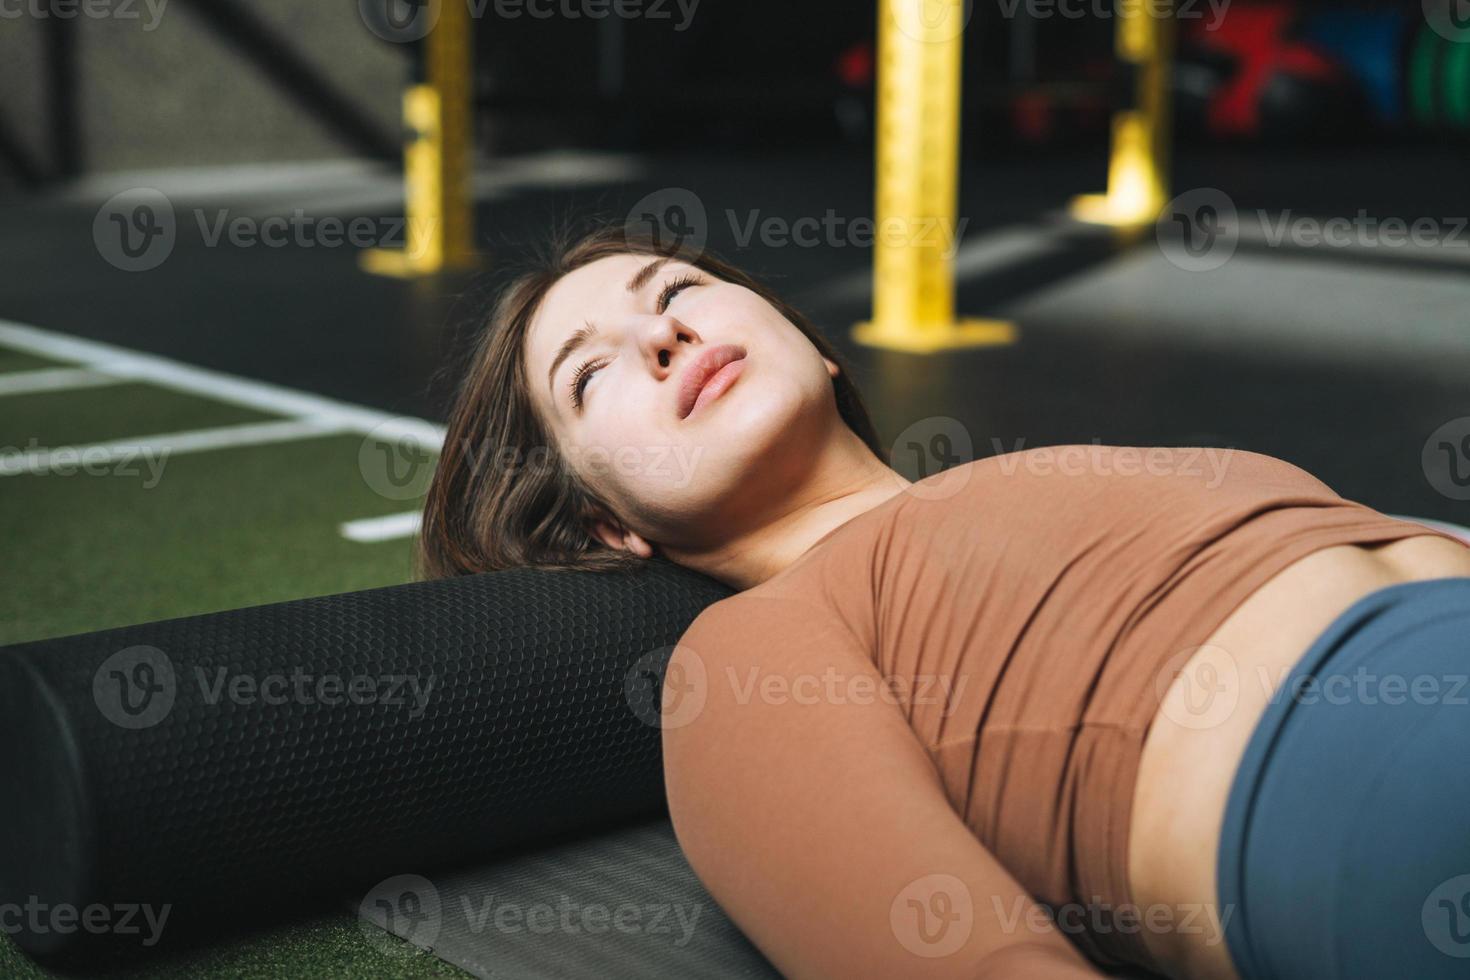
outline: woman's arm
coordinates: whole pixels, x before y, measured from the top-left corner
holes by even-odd
[[[669,805],[678,838],[694,870],[720,904],[783,974],[789,977],[915,977],[1022,980],[1102,977],[1077,953],[1018,884],[970,832],[947,801],[937,772],[873,664],[842,627],[822,622],[819,610],[786,600],[761,599],[758,605],[727,601],[707,609],[679,642],[666,681],[663,737]]]

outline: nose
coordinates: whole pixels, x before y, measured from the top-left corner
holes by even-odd
[[[641,354],[654,376],[661,378],[666,377],[671,371],[682,347],[697,342],[699,338],[693,329],[669,314],[645,316],[638,328],[638,341]]]

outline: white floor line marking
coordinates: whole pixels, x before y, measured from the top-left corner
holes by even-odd
[[[417,511],[413,511],[379,517],[354,520],[342,523],[338,529],[344,538],[355,542],[370,543],[411,537],[418,533],[421,523],[421,514]]]
[[[141,381],[227,403],[278,414],[332,421],[343,431],[376,434],[388,441],[397,441],[435,452],[441,450],[445,428],[421,419],[392,414],[267,383],[247,379],[100,342],[91,341],[0,319],[0,345],[47,357],[70,361],[125,379]]]
[[[227,448],[261,445],[341,433],[350,431],[335,418],[301,418],[127,438],[107,442],[5,453],[0,456],[0,477],[93,469],[119,463],[145,462],[160,476],[162,466],[172,455]]]
[[[92,369],[67,367],[39,369],[5,373],[0,373],[0,396],[70,390],[122,383],[122,379]]]

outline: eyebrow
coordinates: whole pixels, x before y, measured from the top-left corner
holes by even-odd
[[[596,334],[596,326],[590,321],[586,321],[585,326],[575,331],[569,339],[561,345],[551,364],[548,374],[548,388],[555,402],[554,382],[555,376],[562,363]],[[663,265],[670,260],[666,255],[643,266],[625,285],[626,292],[636,294],[652,279]]]

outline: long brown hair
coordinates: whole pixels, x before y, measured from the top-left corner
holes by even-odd
[[[512,280],[500,293],[479,336],[452,403],[444,446],[427,494],[416,552],[417,573],[429,579],[519,567],[599,571],[632,571],[644,560],[601,543],[584,523],[593,503],[604,506],[556,449],[529,396],[524,342],[533,318],[550,289],[566,274],[605,257],[628,253],[676,257],[723,280],[746,287],[765,299],[811,341],[820,353],[843,368],[833,380],[837,407],[844,421],[880,459],[883,455],[871,418],[842,358],[806,316],[740,269],[708,253],[631,234],[622,227],[603,223],[580,236],[565,230],[551,240],[530,269]]]

